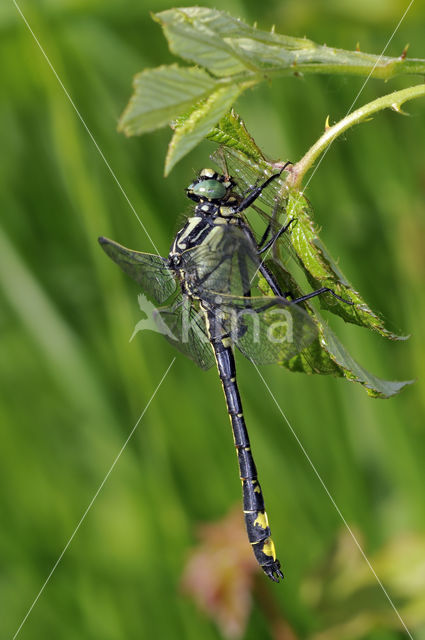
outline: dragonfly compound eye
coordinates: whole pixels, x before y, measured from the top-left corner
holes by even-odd
[[[188,195],[192,194],[197,197],[201,198],[205,198],[211,200],[219,200],[223,198],[226,194],[227,190],[223,183],[217,180],[213,179],[205,179],[207,180],[202,180],[193,185],[188,188]]]

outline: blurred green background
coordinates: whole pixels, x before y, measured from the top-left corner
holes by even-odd
[[[196,539],[197,523],[222,519],[241,497],[230,429],[216,372],[202,373],[158,335],[141,332],[131,344],[128,340],[139,317],[136,284],[125,278],[97,246],[97,235],[107,235],[130,247],[151,252],[150,243],[11,1],[0,7],[1,50],[0,261],[0,412],[1,434],[0,457],[0,637],[11,639],[173,357],[176,361],[18,636],[23,639],[221,638],[219,629],[180,588],[181,576]],[[354,529],[415,638],[425,638],[425,442],[423,429],[425,341],[425,171],[424,167],[425,103],[418,101],[405,106],[411,118],[385,111],[334,144],[307,190],[323,238],[349,279],[394,330],[412,336],[408,343],[392,343],[341,322],[332,325],[353,355],[372,372],[384,378],[418,380],[398,397],[385,401],[371,400],[361,388],[340,379],[295,375],[277,367],[265,367],[262,372],[349,524]],[[265,606],[255,595],[244,638],[368,638],[379,640],[408,637],[351,539],[342,539],[343,523],[250,363],[238,358],[240,386],[274,536],[287,578],[282,585],[262,585],[294,635],[278,635]],[[166,181],[162,176],[168,130],[129,140],[116,132],[117,121],[130,96],[132,76],[143,68],[173,62],[161,32],[148,13],[172,7],[171,2],[116,0],[21,0],[22,9],[159,250],[165,255],[187,204],[183,193],[195,170],[207,164],[213,145],[205,143],[181,162]],[[322,132],[327,114],[334,121],[344,116],[365,79],[358,78],[303,77],[266,83],[242,98],[236,107],[268,155],[296,161]],[[205,3],[266,28],[349,49],[380,53],[407,5],[406,0],[275,0],[259,5],[252,0]],[[389,46],[388,55],[399,55],[408,41],[410,57],[424,57],[425,7],[417,1]],[[419,80],[404,78],[386,84],[370,79],[357,105]],[[343,544],[342,557],[336,562],[331,550]]]

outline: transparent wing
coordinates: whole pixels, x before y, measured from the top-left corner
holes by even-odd
[[[278,169],[273,170],[273,165],[261,166],[235,150],[226,147],[222,147],[210,157],[220,166],[223,171],[230,174],[236,182],[236,191],[242,197],[249,191],[258,186],[273,174],[278,172]],[[284,178],[278,177],[263,190],[255,204],[250,207],[259,213],[268,223],[270,222],[274,231],[284,224],[286,220],[286,204]],[[282,236],[279,241],[285,243],[286,237]]]
[[[206,328],[204,312],[196,307],[187,297],[180,297],[176,303],[171,307],[156,309],[155,320],[159,329],[169,341],[174,346],[182,353],[193,360],[202,369],[207,370],[216,363]]]
[[[215,362],[205,325],[204,312],[196,307],[188,298],[180,295],[172,306],[155,310],[153,316],[159,332],[163,334],[169,341],[185,355],[195,361],[198,366],[205,370],[209,369]],[[138,252],[128,249],[113,241],[102,237],[99,242],[106,253],[115,262],[133,279],[142,287],[143,291],[157,303],[161,304],[176,292],[177,284],[173,272],[167,267],[165,259],[156,255]]]
[[[310,317],[302,308],[282,298],[275,297],[243,297],[221,294],[217,294],[217,302],[221,303],[212,311],[219,316],[214,329],[222,334],[230,334],[231,339],[238,348],[247,358],[260,365],[264,364],[281,363],[290,359],[299,353],[314,341],[317,336],[317,327]]]
[[[108,238],[100,237],[99,242],[106,254],[126,273],[141,286],[142,290],[157,303],[160,304],[166,300],[176,291],[177,285],[175,277],[173,273],[167,266],[165,258],[152,254],[139,252],[131,250]]]
[[[214,226],[209,234],[200,245],[187,250],[181,254],[181,265],[188,283],[199,297],[205,300],[211,300],[211,295],[215,296],[219,293],[231,294],[240,296],[249,295],[254,277],[258,269],[259,263],[256,247],[252,239],[247,236],[241,227],[229,224]]]

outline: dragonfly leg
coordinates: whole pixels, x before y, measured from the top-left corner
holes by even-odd
[[[275,295],[284,299],[293,304],[300,303],[325,293],[329,293],[336,298],[345,303],[353,306],[355,303],[342,297],[337,294],[329,287],[324,287],[297,298],[291,299],[291,292],[283,292],[277,283],[275,278],[271,272],[267,268],[264,264],[260,264],[260,271]]]
[[[325,293],[330,293],[334,297],[343,302],[350,305],[354,305],[353,301],[345,299],[334,292],[331,288],[327,287],[323,287],[319,289],[310,293],[291,300],[291,303],[300,303]]]
[[[278,173],[274,174],[268,178],[265,182],[252,190],[240,203],[236,209],[236,212],[239,213],[243,211],[249,207],[261,194],[264,189],[274,180],[279,177],[286,167],[292,163],[288,162],[280,169]]]
[[[273,275],[265,265],[261,263],[259,268],[260,272],[263,276],[274,294],[279,297],[288,297],[287,294],[283,293],[275,279]]]
[[[271,222],[269,222],[267,226],[261,239],[257,245],[258,250],[259,249],[263,246],[267,239],[271,229]]]
[[[281,227],[279,231],[273,235],[271,239],[263,247],[262,245],[264,237],[260,241],[258,254],[261,254],[268,250],[276,241],[280,236],[284,234],[295,220],[295,218],[291,218],[285,225]],[[268,232],[270,225],[269,223],[267,231]]]

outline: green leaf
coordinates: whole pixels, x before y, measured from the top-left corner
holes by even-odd
[[[291,244],[310,284],[313,289],[328,287],[343,298],[355,304],[349,305],[335,298],[330,294],[320,295],[320,303],[321,307],[351,323],[371,329],[385,337],[394,340],[403,340],[407,337],[397,335],[386,329],[383,320],[375,313],[371,309],[348,281],[326,249],[319,237],[310,214],[311,206],[301,193],[290,190],[287,202],[286,217],[296,219],[291,228]]]
[[[378,398],[388,398],[400,392],[404,387],[413,383],[413,380],[407,381],[388,381],[379,378],[370,373],[354,360],[326,323],[322,323],[320,329],[323,347],[332,359],[344,373],[344,377],[349,380],[360,383],[366,388],[367,392],[371,397]]]
[[[240,35],[244,27],[244,23],[233,18],[228,13],[202,7],[191,7],[167,10],[153,15],[160,24],[168,41],[170,49],[175,55],[204,67],[216,76],[221,77],[229,76],[241,73],[246,70],[246,64],[243,58],[239,59],[239,53],[232,40],[232,36],[236,37]]]
[[[298,75],[304,73],[358,74],[387,79],[399,74],[414,73],[425,73],[425,61],[406,58],[404,54],[397,58],[382,57],[356,51],[352,52],[320,45],[304,38],[296,38],[259,30],[224,12],[204,7],[190,7],[168,10],[152,15],[162,27],[172,52],[184,59],[200,66],[185,68],[174,65],[144,71],[136,76],[134,82],[134,93],[120,120],[118,128],[128,136],[140,134],[162,127],[185,114],[190,114],[184,126],[180,127],[170,145],[164,173],[168,174],[177,161],[210,133],[207,124],[216,127],[215,113],[220,117],[225,114],[224,104],[228,110],[244,90],[274,76]],[[249,148],[237,147],[246,154],[252,146],[244,131],[244,136]],[[393,108],[398,109],[400,103],[394,103]],[[183,143],[184,135],[188,136],[187,142]]]
[[[308,374],[315,374],[332,375],[338,377],[344,377],[344,370],[335,363],[321,342],[321,323],[312,306],[307,302],[300,304],[312,318],[316,325],[318,330],[318,337],[306,348],[291,360],[280,363],[291,371],[300,372]],[[283,293],[290,292],[293,298],[301,296],[302,292],[295,279],[283,265],[279,260],[272,258],[265,261],[266,268],[274,275]],[[270,295],[270,290],[268,285],[262,277],[260,287],[265,295]]]
[[[176,65],[162,66],[152,70],[146,70],[135,76],[134,81],[134,93],[126,109],[120,119],[118,129],[129,136],[143,133],[157,129],[167,124],[191,108],[193,103],[206,98],[215,90],[217,83],[207,72],[197,68],[183,68]]]
[[[425,60],[405,58],[405,51],[395,58],[364,53],[360,51],[348,51],[317,44],[305,38],[297,38],[257,29],[248,25],[225,12],[203,7],[188,7],[168,10],[155,14],[154,18],[161,24],[172,52],[186,60],[193,62],[208,69],[213,74],[219,77],[241,74],[260,75],[264,78],[266,74],[289,75],[296,73],[339,73],[361,75],[388,79],[400,74],[412,73],[421,74],[425,73]]]
[[[226,147],[234,149],[240,152],[246,157],[252,160],[258,164],[268,164],[261,150],[247,130],[243,121],[233,109],[229,113],[225,115],[213,129],[209,133],[206,137],[210,140]]]
[[[351,305],[337,299],[330,294],[320,295],[320,303],[323,308],[351,323],[371,329],[392,340],[402,340],[406,337],[398,336],[387,329],[382,319],[372,310],[349,282],[321,242],[311,216],[311,206],[300,191],[288,187],[282,178],[278,178],[268,186],[261,199],[263,202],[261,207],[254,205],[253,209],[262,215],[269,223],[271,213],[273,228],[278,229],[290,219],[294,220],[290,230],[281,240],[286,243],[285,251],[294,258],[305,274],[312,288],[328,287],[343,298],[355,304]],[[266,178],[275,173],[282,163],[267,162],[262,154],[258,160],[253,158],[253,154],[248,158],[234,146],[231,137],[232,147],[222,146],[220,151],[214,153],[213,158],[221,167],[225,166],[237,181],[241,184],[240,188],[255,184],[260,175]],[[224,131],[228,131],[233,119],[235,133],[239,130],[235,116],[224,118]],[[278,243],[274,247],[275,259],[279,260]],[[222,125],[223,119],[218,126]]]
[[[185,155],[195,147],[209,132],[229,109],[238,96],[243,91],[243,87],[236,84],[222,87],[213,92],[207,99],[193,108],[192,112],[179,120],[176,126],[174,135],[169,145],[165,166],[165,176],[169,173],[175,164]]]
[[[343,377],[351,381],[360,383],[371,397],[378,398],[388,398],[398,393],[407,385],[414,381],[387,381],[377,377],[358,364],[345,348],[331,329],[309,303],[305,302],[302,306],[312,318],[318,328],[318,337],[306,348],[291,360],[280,363],[291,371],[301,372],[309,374],[319,374],[332,375],[336,377]],[[287,271],[279,261],[275,259],[266,261],[266,266],[274,275],[283,291],[290,291],[293,298],[302,295],[302,291],[291,274]],[[271,293],[266,282],[262,279],[262,288],[266,294]]]

